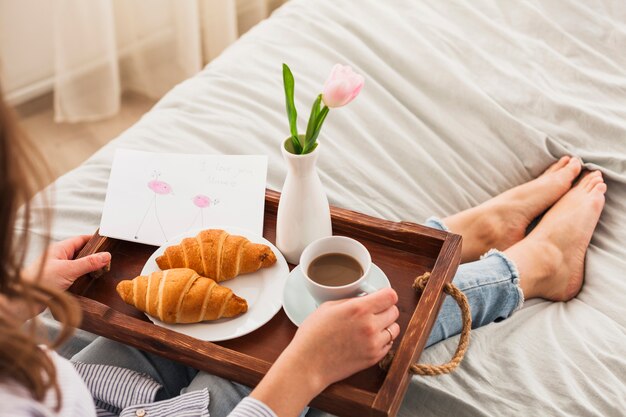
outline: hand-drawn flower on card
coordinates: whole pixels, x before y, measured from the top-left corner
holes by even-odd
[[[173,195],[173,189],[170,184],[159,179],[161,173],[155,169],[152,174],[152,179],[147,184],[148,189],[153,192],[153,197],[141,220],[135,235],[135,239],[139,239],[139,233],[144,224],[149,212],[153,209],[154,211],[154,215],[165,240],[168,241],[168,239],[158,213],[158,204],[157,195]]]
[[[163,181],[159,181],[158,179],[155,179],[148,182],[148,188],[154,192],[156,194],[164,195],[169,194],[172,192],[172,187],[167,183]]]
[[[210,197],[204,194],[196,194],[191,200],[194,205],[199,208],[199,211],[194,218],[189,228],[190,229],[195,225],[200,217],[200,227],[205,228],[205,210],[215,206],[221,202],[218,199]]]
[[[195,205],[200,208],[204,208],[209,207],[211,206],[212,200],[208,196],[201,194],[197,194],[192,200],[194,205]]]

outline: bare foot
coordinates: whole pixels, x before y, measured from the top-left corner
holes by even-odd
[[[582,167],[578,159],[567,156],[560,159],[545,171],[540,177],[505,192],[476,207],[451,216],[443,220],[451,231],[463,236],[462,262],[474,261],[490,249],[494,248],[504,250],[523,239],[527,228],[532,221],[551,206],[569,190],[575,178],[580,174]]]
[[[579,182],[556,203],[545,215],[539,224],[527,237],[504,252],[517,265],[520,275],[520,285],[526,299],[539,297],[555,301],[567,301],[576,296],[582,287],[584,272],[584,262],[587,249],[604,205],[607,187],[599,171],[587,172]]]

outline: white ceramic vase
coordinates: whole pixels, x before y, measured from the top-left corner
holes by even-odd
[[[281,194],[278,207],[276,233],[276,245],[289,263],[299,264],[301,253],[308,244],[320,238],[332,235],[332,230],[329,204],[316,169],[316,163],[319,153],[320,145],[311,153],[303,155],[297,155],[290,152],[286,149],[288,138],[281,148],[282,154],[287,166],[287,176]]]

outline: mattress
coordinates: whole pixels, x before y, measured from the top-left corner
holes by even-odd
[[[580,294],[567,304],[532,300],[507,320],[474,330],[466,358],[456,372],[443,377],[413,377],[399,416],[490,416],[495,415],[620,416],[626,408],[626,118],[626,8],[620,0],[591,1],[539,0],[524,2],[371,0],[292,0],[246,34],[196,76],[178,85],[134,125],[75,170],[58,179],[51,188],[55,213],[53,239],[93,232],[99,224],[112,158],[117,147],[161,152],[269,155],[268,187],[279,191],[287,173],[278,148],[288,133],[280,66],[288,62],[296,78],[296,105],[305,115],[334,63],[348,64],[365,76],[365,88],[352,104],[330,112],[320,138],[319,173],[331,204],[391,220],[421,222],[430,215],[445,216],[476,205],[512,187],[536,177],[558,157],[568,154],[581,158],[588,169],[601,169],[608,185],[606,204],[587,254],[585,284]],[[427,348],[421,362],[445,362],[455,350],[457,337]],[[38,221],[32,226],[33,237],[46,232]]]

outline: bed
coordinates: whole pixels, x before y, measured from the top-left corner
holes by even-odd
[[[494,415],[621,416],[626,410],[626,126],[626,10],[620,0],[593,1],[539,0],[526,2],[462,1],[292,0],[241,38],[197,75],[174,88],[142,119],[76,169],[54,182],[54,240],[92,232],[98,227],[114,151],[120,147],[152,151],[221,154],[264,154],[269,156],[268,187],[280,191],[286,172],[278,146],[288,133],[281,82],[281,62],[287,62],[296,76],[296,104],[304,115],[334,63],[347,63],[365,76],[365,88],[351,105],[330,112],[320,138],[319,172],[331,204],[391,220],[421,222],[430,215],[444,216],[474,206],[505,190],[536,177],[562,154],[579,156],[588,168],[601,170],[608,185],[607,203],[587,254],[585,286],[577,298],[567,303],[531,301],[509,319],[474,331],[468,353],[460,368],[449,376],[413,378],[399,416],[490,416]],[[445,362],[458,343],[453,338],[425,350],[421,362]],[[32,234],[44,233],[43,225],[35,223]]]

